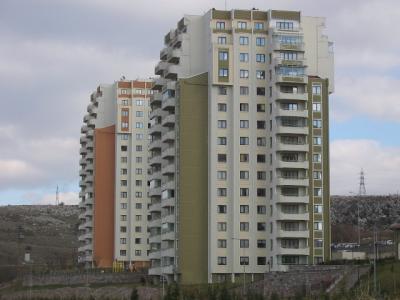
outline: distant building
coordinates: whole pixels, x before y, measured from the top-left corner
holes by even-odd
[[[198,283],[241,280],[243,273],[252,278],[261,278],[266,271],[286,270],[289,265],[306,264],[317,264],[330,259],[329,178],[329,95],[334,89],[332,44],[323,33],[325,19],[317,17],[306,17],[295,11],[279,11],[241,10],[223,11],[213,9],[201,16],[186,15],[178,22],[177,27],[166,34],[155,73],[161,76],[155,80],[154,88],[156,92],[151,99],[149,160],[150,232],[150,274],[185,283]]]
[[[395,232],[394,233],[395,237],[394,242],[395,254],[398,260],[400,260],[400,217],[395,223],[390,226],[390,229]]]
[[[114,262],[121,262],[127,267],[134,264],[136,268],[147,267],[149,262],[148,255],[147,211],[149,200],[147,196],[148,190],[147,184],[148,134],[147,128],[149,109],[149,98],[152,93],[153,82],[149,80],[121,80],[111,84],[101,84],[91,96],[81,131],[80,166],[80,211],[79,238],[80,246],[78,250],[80,263],[95,267],[112,267]]]

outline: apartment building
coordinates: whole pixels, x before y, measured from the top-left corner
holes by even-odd
[[[324,18],[303,16],[300,12],[269,10],[239,10],[223,11],[213,9],[201,16],[186,15],[178,22],[177,27],[166,34],[159,62],[155,68],[154,94],[151,98],[149,160],[149,195],[151,203],[149,210],[150,274],[184,283],[201,283],[208,282],[247,280],[262,276],[264,272],[285,270],[292,265],[321,263],[330,259],[329,182],[329,96],[334,90],[332,44],[324,33]]]
[[[152,93],[153,80],[121,80],[111,84],[101,84],[91,96],[81,131],[80,166],[79,174],[81,178],[79,183],[81,190],[79,194],[80,199],[79,250],[79,262],[89,267],[114,267],[117,263],[120,268],[147,268],[149,264],[148,253],[148,243],[147,220],[149,199],[147,181],[149,100]]]

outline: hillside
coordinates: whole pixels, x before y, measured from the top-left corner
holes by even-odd
[[[62,205],[58,206],[42,205],[25,205],[21,206],[0,206],[0,274],[14,273],[15,266],[18,262],[21,263],[26,246],[32,247],[31,258],[36,266],[44,270],[52,268],[64,268],[72,264],[76,259],[76,248],[78,247],[77,234],[78,215],[79,211],[77,206],[72,206]],[[18,235],[22,237],[18,244]]]

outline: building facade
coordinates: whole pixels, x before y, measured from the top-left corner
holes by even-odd
[[[304,16],[294,11],[276,11],[242,10],[222,11],[213,9],[202,16],[187,15],[164,38],[165,47],[160,51],[160,60],[155,69],[154,94],[151,98],[149,160],[149,195],[151,203],[149,210],[150,274],[185,283],[199,283],[259,277],[266,271],[285,270],[291,265],[320,263],[330,259],[329,182],[329,95],[334,90],[332,44],[323,33],[325,19]]]
[[[131,81],[121,80],[111,84],[101,84],[91,96],[81,131],[80,166],[80,195],[79,254],[79,261],[89,267],[109,268],[118,265],[119,268],[147,268],[149,264],[148,253],[148,243],[147,220],[149,199],[147,181],[149,99],[154,90],[152,80],[137,80]]]

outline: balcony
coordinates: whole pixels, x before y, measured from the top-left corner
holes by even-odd
[[[93,150],[94,145],[93,142],[94,141],[89,140],[86,145],[87,149]]]
[[[166,89],[171,90],[176,90],[176,81],[175,81],[171,80],[173,81],[168,81],[166,85]]]
[[[175,223],[175,214],[172,213],[172,214],[167,215],[162,218],[163,223],[164,222],[171,223]]]
[[[170,63],[176,64],[179,63],[180,57],[182,55],[182,51],[179,49],[173,48],[169,48],[168,51],[167,57],[167,61]]]
[[[96,123],[96,119],[92,118],[93,119],[88,120],[87,125],[92,128],[94,128]]]
[[[286,213],[279,211],[277,214],[277,218],[278,220],[287,221],[308,221],[309,219],[309,213],[293,213],[295,214],[290,213]]]
[[[87,125],[83,125],[81,128],[81,133],[84,134],[88,131],[88,126]]]
[[[164,257],[174,257],[175,255],[175,248],[173,247],[169,247],[171,248],[161,249],[161,256]]]
[[[175,198],[170,197],[170,198],[165,199],[161,200],[161,206],[162,208],[167,207],[174,207],[175,205]]]
[[[170,79],[176,80],[179,70],[179,66],[171,64],[169,64],[164,74],[165,74],[165,78]]]
[[[304,135],[308,135],[309,128],[305,126],[299,127],[301,126],[287,126],[279,125],[279,123],[277,127],[276,125],[276,133],[279,134],[295,134]]]
[[[286,51],[284,50],[300,51],[304,51],[304,43],[300,42],[296,43],[285,43],[278,41],[280,40],[276,40],[274,41],[273,42],[273,49],[276,50],[281,50]]]
[[[309,247],[297,248],[287,248],[279,247],[277,250],[280,256],[281,255],[310,255],[310,249]]]
[[[157,108],[153,110],[152,110],[149,116],[149,119],[152,119],[157,116],[160,116],[162,111],[161,108]]]
[[[297,100],[308,101],[308,94],[306,93],[292,93],[276,92],[275,96],[277,99],[288,100]]]
[[[164,85],[165,85],[166,81],[166,79],[161,77],[154,79],[154,84],[153,89],[156,90],[161,90]],[[153,98],[152,101],[154,101]]]
[[[157,203],[152,203],[149,207],[149,212],[156,211],[161,211],[161,203],[159,202]]]
[[[163,159],[170,158],[174,157],[175,155],[175,148],[173,147],[169,147],[167,148],[162,151],[161,156]]]
[[[148,274],[151,275],[161,275],[161,267],[152,267],[148,270]]]
[[[278,186],[308,186],[309,184],[309,179],[307,178],[290,178],[278,177],[276,181]]]
[[[299,169],[308,169],[309,167],[309,161],[286,161],[278,160],[277,163],[276,167],[278,168],[282,168]]]
[[[161,240],[164,241],[170,240],[171,241],[175,240],[175,233],[172,229],[172,231],[168,231],[164,233],[161,234]]]
[[[161,196],[161,187],[157,187],[155,188],[149,188],[149,195],[150,197],[155,196]]]
[[[159,218],[152,220],[148,221],[148,226],[149,228],[156,227],[160,227],[161,225],[161,218]]]
[[[161,189],[162,191],[167,190],[171,190],[175,189],[175,181],[172,179],[161,185]]]
[[[292,83],[303,84],[307,84],[308,82],[308,77],[304,75],[277,75],[276,78],[276,82],[279,83]]]
[[[93,175],[87,175],[85,179],[85,182],[88,183],[93,183]]]
[[[87,164],[86,158],[82,158],[79,160],[79,164],[83,166]]]
[[[168,115],[164,118],[163,119],[161,124],[163,125],[161,126],[168,127],[173,127],[175,124],[175,115],[173,114],[169,114],[171,115]]]
[[[309,196],[307,195],[292,196],[284,195],[281,194],[277,196],[277,198],[276,202],[281,203],[303,203],[308,204],[309,202]]]
[[[167,132],[163,135],[162,136],[162,142],[174,141],[175,139],[175,132],[176,131],[172,130]]]
[[[79,186],[82,187],[86,187],[86,182],[84,180],[80,180],[79,182]]]
[[[89,138],[94,136],[94,130],[93,129],[89,129],[87,133],[87,135]]]
[[[81,136],[80,139],[80,144],[86,144],[88,140],[87,136]]]
[[[306,59],[304,58],[300,58],[293,60],[283,59],[285,58],[279,57],[275,57],[273,60],[275,65],[280,66],[306,66]]]
[[[281,143],[277,143],[277,145],[276,147],[277,151],[293,151],[304,152],[308,152],[309,150],[309,144],[293,144]]]
[[[161,172],[162,172],[163,175],[174,174],[175,172],[175,164],[173,163],[168,165],[167,165],[163,167]]]
[[[280,238],[309,238],[310,232],[309,234],[309,230],[305,229],[303,230],[291,231],[277,230],[277,237]]]
[[[85,158],[87,159],[87,164],[91,164],[93,163],[88,160],[93,160],[94,156],[93,157],[93,152],[92,151],[88,153],[87,154]]]
[[[174,97],[170,97],[162,101],[162,106],[161,106],[163,110],[169,110],[175,108],[175,99]]]
[[[151,235],[149,237],[149,242],[150,244],[155,243],[161,243],[161,233],[153,235]],[[159,251],[151,251],[151,253],[157,252]]]
[[[168,63],[164,61],[161,61],[156,65],[155,70],[155,74],[158,75],[162,75],[164,73],[168,66]]]
[[[280,109],[280,108],[275,110],[277,116],[297,117],[307,118],[308,116],[308,110],[303,109],[301,110],[294,110]]]

